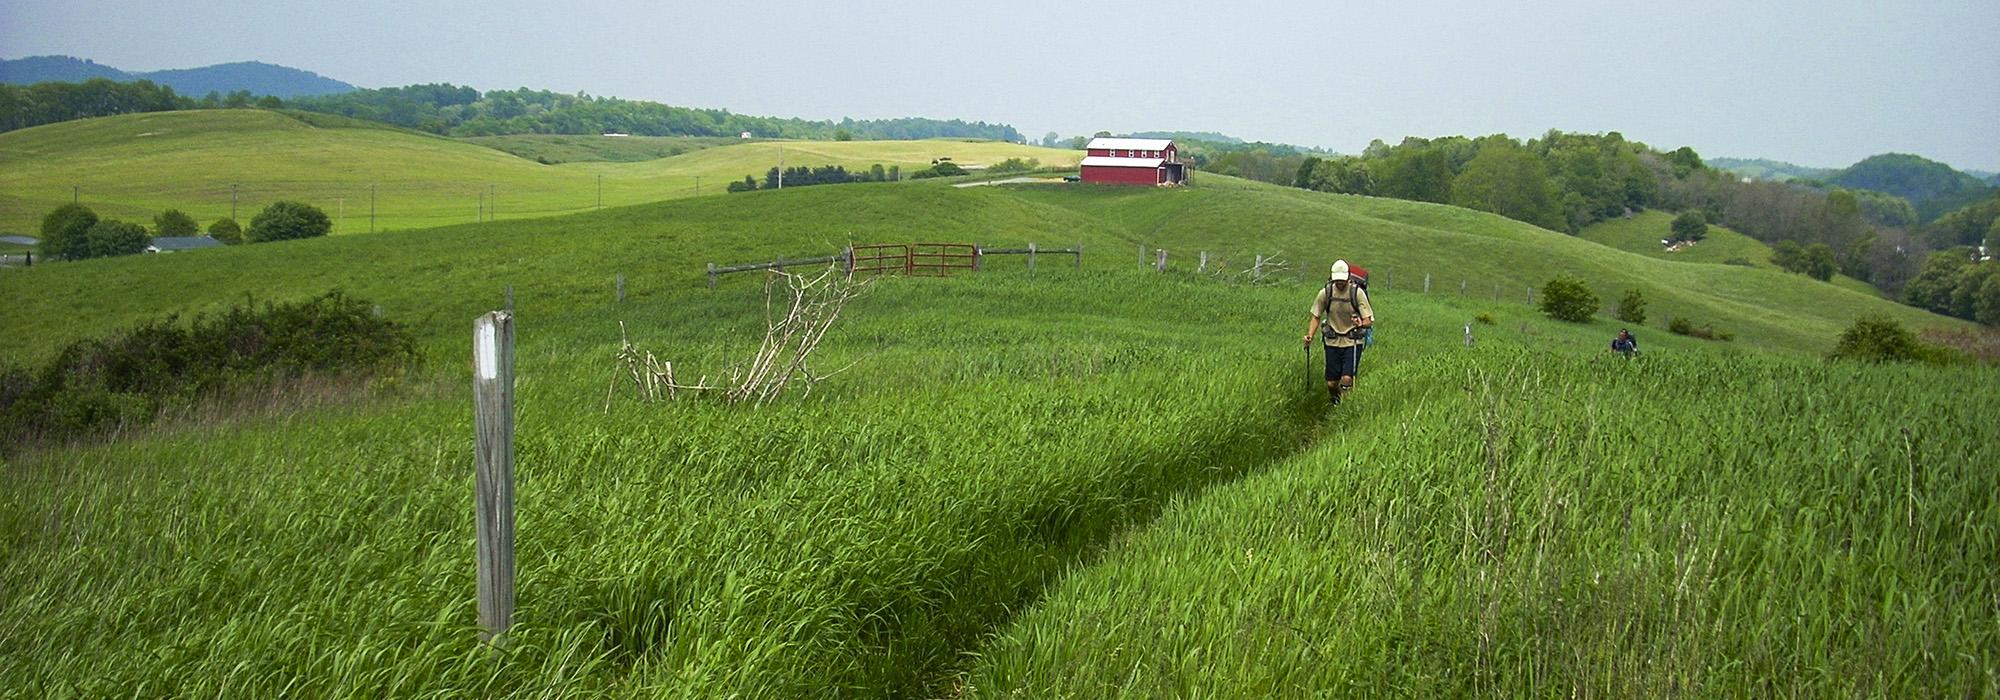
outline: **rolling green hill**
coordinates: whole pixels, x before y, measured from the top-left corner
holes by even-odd
[[[830,186],[656,202],[581,214],[49,265],[0,275],[0,364],[46,359],[64,344],[160,315],[344,288],[414,328],[430,364],[327,407],[289,404],[130,431],[107,443],[31,450],[0,466],[0,687],[29,695],[796,697],[809,696],[1288,696],[1336,686],[1356,695],[1537,695],[1554,679],[1579,694],[1978,695],[2000,650],[1990,623],[1996,511],[1994,367],[1865,367],[1817,358],[1855,315],[1881,313],[1918,326],[1964,324],[1772,270],[1658,260],[1458,207],[1325,194],[1202,175],[1187,189],[1039,185],[959,189],[923,182]],[[1082,243],[1085,263],[993,257],[979,274],[882,280],[850,307],[815,364],[853,370],[758,409],[701,400],[637,404],[613,359],[622,332],[687,375],[714,375],[755,348],[767,314],[762,280],[746,274],[707,289],[702,265],[828,252],[848,242]],[[468,483],[472,428],[465,370],[471,318],[501,304],[503,284],[516,293],[520,613],[506,653],[477,646]],[[1381,328],[1355,399],[1331,413],[1298,344],[1304,308],[1333,256],[1372,267]],[[1740,335],[1724,344],[1641,331],[1646,354],[1631,364],[1604,355],[1614,322],[1550,322],[1514,295],[1560,272],[1582,275],[1604,296],[1639,286],[1660,320],[1677,313]],[[1238,273],[1261,253],[1299,264],[1257,284]],[[736,168],[724,146],[673,158]],[[1154,248],[1170,251],[1165,275],[1141,267]],[[1879,402],[1855,387],[1915,388]],[[1228,275],[1194,273],[1200,251]]]
[[[584,162],[636,162],[669,157],[705,148],[746,143],[743,139],[731,137],[674,137],[530,134],[505,136],[467,137],[461,140],[513,154],[526,159],[549,163]]]
[[[209,110],[140,114],[67,122],[0,134],[0,230],[35,231],[43,214],[75,196],[105,217],[147,221],[162,209],[179,207],[205,224],[231,214],[232,185],[236,186],[238,218],[244,222],[272,200],[293,199],[318,206],[334,218],[336,234],[370,231],[371,198],[375,230],[409,229],[498,218],[502,220],[593,210],[601,203],[614,206],[695,195],[698,176],[702,193],[721,193],[727,181],[762,173],[784,157],[787,165],[866,167],[876,163],[926,168],[934,157],[948,156],[969,167],[1016,157],[1039,159],[1050,165],[1075,163],[1080,152],[989,142],[948,141],[757,142],[709,149],[674,158],[627,163],[581,162],[550,166],[472,144],[329,115],[296,116],[259,110]]]
[[[1622,250],[1664,260],[1716,264],[1734,264],[1773,270],[1779,269],[1772,262],[1772,249],[1760,241],[1725,227],[1711,225],[1704,240],[1693,246],[1669,252],[1659,242],[1669,237],[1673,214],[1650,209],[1622,219],[1612,219],[1589,226],[1578,234],[1581,238]],[[1865,282],[1838,273],[1830,284],[1855,292],[1881,297],[1881,292]]]

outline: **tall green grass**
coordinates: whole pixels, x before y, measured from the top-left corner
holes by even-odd
[[[1394,397],[1328,433],[1312,451],[1271,470],[1180,503],[1116,552],[1066,580],[987,649],[969,685],[985,697],[1663,696],[1784,697],[1973,697],[1993,695],[2000,647],[1992,553],[2000,551],[2000,422],[1995,370],[1877,367],[1693,353],[1631,362],[1565,357],[1497,343],[1404,363],[1369,381]]]

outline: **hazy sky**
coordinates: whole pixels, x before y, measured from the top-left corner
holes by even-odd
[[[1160,2],[1138,3],[1038,2],[384,2],[377,0],[254,3],[7,0],[0,8],[0,58],[66,53],[128,70],[155,70],[251,59],[293,66],[369,88],[443,81],[486,89],[529,87],[806,118],[925,116],[1011,123],[1034,140],[1046,132],[1201,130],[1357,152],[1372,139],[1502,132],[1528,138],[1551,128],[1587,132],[1616,131],[1663,149],[1689,145],[1705,156],[1763,157],[1834,168],[1883,151],[1913,152],[1963,168],[2000,170],[2000,0],[1881,2]]]

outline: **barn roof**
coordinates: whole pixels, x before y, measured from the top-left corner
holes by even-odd
[[[1149,139],[1100,137],[1092,139],[1086,147],[1088,149],[1145,150],[1164,150],[1173,143],[1171,139]]]
[[[1085,166],[1157,168],[1163,164],[1164,158],[1141,158],[1097,156],[1089,156],[1082,159],[1079,165]]]
[[[221,247],[223,243],[210,237],[200,236],[196,237],[156,237],[151,240],[149,247],[158,251],[176,251],[215,247]]]

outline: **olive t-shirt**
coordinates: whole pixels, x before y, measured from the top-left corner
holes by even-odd
[[[1373,318],[1374,314],[1367,293],[1358,286],[1350,284],[1346,292],[1341,292],[1328,285],[1317,294],[1309,312],[1315,318],[1321,318],[1324,309],[1330,309],[1330,317],[1322,319],[1324,325],[1331,326],[1333,334],[1329,336],[1323,333],[1325,344],[1330,347],[1349,347],[1361,341],[1348,338],[1345,334],[1357,326],[1359,320],[1354,313],[1355,303],[1350,303],[1350,297],[1357,297],[1361,317]]]

